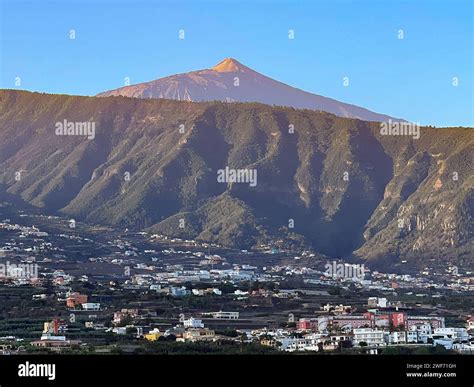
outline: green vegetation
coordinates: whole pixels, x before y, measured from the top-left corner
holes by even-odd
[[[448,261],[462,267],[471,266],[473,167],[474,131],[470,128],[421,128],[421,139],[415,140],[408,136],[381,136],[379,124],[337,117],[328,113],[251,103],[193,103],[165,100],[139,100],[127,98],[94,98],[1,90],[0,95],[0,160],[0,182],[10,194],[19,195],[29,203],[50,212],[59,211],[87,222],[150,230],[179,237],[194,238],[246,249],[265,242],[272,245],[278,240],[286,247],[310,245],[317,251],[330,256],[347,256],[351,254],[370,260],[383,268],[402,269],[400,255],[412,266],[423,266],[427,259],[444,266]],[[249,168],[258,170],[257,186],[217,183],[216,171],[227,166],[234,168]],[[78,136],[55,136],[55,121],[96,121],[96,134],[93,142]],[[15,171],[28,170],[19,182],[14,180]],[[295,229],[289,229],[288,219],[295,219]],[[180,123],[186,127],[184,135],[178,131]],[[19,151],[29,155],[28,161],[19,156]],[[122,179],[125,172],[130,172],[131,180]],[[290,122],[295,128],[295,133],[288,132]],[[186,227],[179,227],[179,219],[184,219]]]

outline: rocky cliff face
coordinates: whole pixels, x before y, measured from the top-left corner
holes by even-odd
[[[2,90],[0,94],[0,183],[3,189],[49,212],[59,211],[74,218],[124,227],[146,228],[175,236],[190,237],[246,248],[262,243],[309,244],[317,251],[335,257],[358,256],[380,266],[397,264],[404,260],[409,264],[421,265],[429,260],[471,265],[473,248],[474,132],[473,128],[421,128],[421,137],[380,135],[380,124],[342,118],[326,113],[247,103],[198,103],[163,100],[143,100],[120,97],[102,98],[54,95]],[[93,139],[81,134],[57,135],[57,122],[96,123]],[[219,180],[218,175],[226,170],[256,172],[255,185],[246,174],[239,175],[243,181]]]

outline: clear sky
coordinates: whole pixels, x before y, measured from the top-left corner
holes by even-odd
[[[1,45],[0,50],[0,88],[14,88],[55,93],[90,95],[124,85],[124,78],[129,77],[132,84],[151,80],[177,73],[211,67],[226,57],[232,57],[261,73],[301,89],[423,124],[442,126],[474,126],[473,99],[473,0],[351,1],[347,0],[307,1],[271,0],[143,1],[124,0],[42,1],[0,0]],[[178,34],[179,29],[185,30],[185,40],[180,40]],[[294,30],[294,39],[287,38],[289,29]],[[343,77],[349,77],[349,86],[343,86]],[[21,78],[21,86],[15,85],[16,76]],[[75,31],[75,39],[70,39],[70,29]],[[453,86],[453,77],[458,79],[458,86]],[[399,39],[399,30],[403,30],[403,39]]]

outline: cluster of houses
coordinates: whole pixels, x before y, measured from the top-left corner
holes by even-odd
[[[104,330],[118,335],[133,334],[146,341],[157,341],[162,338],[179,342],[218,341],[255,342],[287,352],[308,351],[332,351],[344,348],[365,348],[372,353],[377,353],[381,349],[392,346],[424,346],[428,347],[440,345],[447,349],[474,355],[474,315],[468,318],[465,327],[446,326],[445,317],[434,315],[420,315],[394,305],[385,298],[370,297],[367,302],[367,310],[357,314],[350,305],[321,305],[321,312],[314,317],[302,317],[297,319],[291,314],[285,328],[234,329],[235,335],[230,336],[219,333],[205,325],[221,327],[221,331],[227,326],[238,326],[241,317],[239,312],[233,311],[200,312],[200,318],[180,316],[178,324],[172,326],[140,325],[140,321],[149,317],[156,317],[156,312],[147,309],[125,308],[115,312],[111,321],[112,327],[106,328],[103,324],[92,321],[85,321],[85,328]],[[80,340],[66,340],[67,325],[64,320],[55,319],[44,323],[42,339],[31,342],[33,346],[50,348],[57,350],[81,345]],[[100,310],[100,304],[88,302],[88,296],[77,292],[68,292],[65,298],[67,307],[71,310],[81,309],[95,311]],[[212,288],[201,290],[207,293],[212,293]]]
[[[173,335],[176,339],[177,342],[186,342],[209,341],[216,341],[222,339],[222,336],[216,335],[215,331],[205,327],[203,321],[192,317],[187,319],[182,319],[180,324],[163,332],[155,328],[143,336],[146,340],[155,341],[159,339],[160,337]]]
[[[204,326],[203,320],[192,317],[186,318],[182,315],[180,316],[179,323],[173,327],[160,330],[159,328],[151,328],[144,334],[143,327],[135,326],[132,322],[140,316],[140,311],[137,309],[123,309],[114,313],[112,323],[114,327],[110,328],[109,331],[121,335],[131,332],[135,332],[136,336],[151,341],[156,341],[163,337],[174,337],[177,342],[215,341],[226,339],[226,337],[221,335],[216,334],[215,330],[210,329]],[[202,313],[203,317],[220,320],[239,320],[239,312],[218,311],[216,312]],[[124,325],[125,322],[130,324]]]
[[[444,318],[427,316],[408,316],[402,313],[379,314],[369,313],[359,316],[326,316],[315,319],[302,318],[298,322],[296,328],[290,329],[286,328],[274,329],[238,330],[239,336],[232,338],[217,334],[215,330],[205,327],[203,320],[192,317],[185,319],[181,318],[180,323],[173,327],[162,330],[154,328],[145,333],[138,327],[136,331],[137,336],[149,341],[155,341],[172,335],[177,342],[186,342],[232,340],[240,342],[257,342],[262,345],[271,346],[287,352],[306,351],[333,351],[340,348],[361,347],[367,347],[373,354],[381,347],[401,345],[426,346],[442,345],[447,349],[453,349],[463,353],[474,353],[473,337],[468,333],[474,324],[474,316],[467,320],[471,328],[445,327]],[[205,315],[206,317],[230,319],[239,319],[238,312],[216,312]],[[118,334],[125,334],[132,326],[114,328],[113,331]],[[121,321],[120,317],[130,311],[120,311],[114,318],[115,323]]]
[[[320,284],[330,286],[343,286],[349,283],[368,290],[393,291],[400,289],[426,289],[434,285],[441,290],[470,291],[474,283],[473,273],[460,271],[458,267],[448,266],[438,282],[429,276],[435,272],[428,267],[418,275],[383,273],[364,268],[362,276],[339,276],[337,271],[317,270],[300,264],[294,265],[258,267],[251,265],[234,265],[218,254],[210,254],[210,248],[221,248],[215,244],[169,237],[158,234],[149,234],[142,232],[139,236],[155,243],[166,244],[166,247],[159,249],[140,249],[132,244],[138,235],[131,233],[127,236],[115,237],[106,243],[116,251],[99,256],[88,257],[90,261],[122,266],[124,275],[119,277],[128,277],[125,283],[125,288],[138,289],[169,290],[170,294],[180,296],[191,294],[192,289],[183,290],[180,285],[187,282],[213,281],[217,282],[226,281],[236,284],[243,281],[275,282],[290,276],[301,276],[307,284]],[[81,242],[94,242],[77,234],[73,228],[70,234],[49,235],[35,226],[25,226],[11,223],[7,218],[0,223],[0,228],[13,232],[20,238],[29,238],[30,242],[26,244],[11,239],[0,246],[0,255],[18,255],[26,259],[30,256],[45,264],[41,265],[45,272],[40,273],[41,279],[53,276],[58,285],[70,282],[72,278],[68,273],[54,274],[46,270],[47,262],[61,262],[65,257],[60,247],[53,246],[55,237],[77,240]],[[291,253],[268,245],[261,245],[259,251],[266,254],[285,253],[291,257]],[[311,251],[302,251],[293,256],[296,264],[302,259],[310,260],[316,256]],[[161,264],[168,258],[176,257],[186,259],[186,265]],[[355,265],[334,262],[330,266],[344,266],[344,274],[349,268],[352,273]],[[244,256],[251,253],[243,249],[240,254]],[[422,291],[415,295],[423,297]]]
[[[420,326],[414,326],[408,330],[404,331],[391,331],[387,329],[375,328],[356,328],[339,333],[326,331],[322,332],[302,331],[302,337],[296,337],[289,335],[287,331],[264,332],[265,336],[270,335],[273,341],[267,342],[263,342],[267,345],[276,345],[281,342],[279,349],[290,352],[297,351],[311,351],[334,350],[338,348],[351,347],[366,347],[373,348],[390,346],[411,344],[416,345],[441,345],[448,349],[458,350],[459,352],[474,353],[474,345],[472,342],[472,337],[468,332],[466,328],[446,327],[433,329],[429,324],[424,324]]]
[[[468,319],[465,327],[446,327],[445,317],[430,315],[413,315],[390,307],[390,303],[384,298],[371,297],[368,301],[369,307],[365,313],[351,313],[351,307],[347,305],[325,305],[320,308],[324,314],[317,317],[299,318],[296,322],[292,314],[288,321],[294,323],[285,328],[272,329],[267,327],[260,329],[238,329],[238,338],[231,338],[217,334],[214,330],[204,326],[204,320],[192,317],[186,319],[182,315],[178,324],[172,328],[160,329],[154,328],[145,333],[142,328],[136,328],[137,335],[149,341],[155,341],[162,337],[174,336],[176,341],[181,342],[232,340],[250,342],[258,342],[263,345],[272,346],[282,351],[292,352],[297,351],[329,351],[341,348],[366,347],[373,353],[382,347],[403,345],[414,346],[432,346],[441,345],[448,349],[456,350],[463,353],[474,353],[474,315]],[[201,313],[202,317],[213,321],[221,319],[228,320],[237,320],[241,317],[238,312],[217,311],[219,312]],[[113,325],[120,325],[128,317],[132,320],[140,315],[137,309],[123,309],[114,314]],[[132,325],[114,328],[114,333],[123,334],[136,326]]]
[[[474,353],[474,316],[469,317],[466,323],[466,327],[446,327],[444,317],[411,315],[406,312],[388,307],[388,301],[384,298],[371,297],[368,301],[369,307],[366,313],[356,314],[347,313],[350,307],[342,305],[334,306],[326,305],[322,309],[333,313],[313,318],[300,318],[294,331],[280,330],[272,332],[266,331],[262,332],[266,338],[271,337],[270,341],[265,341],[265,345],[277,345],[282,351],[316,351],[347,347],[366,347],[374,349],[381,347],[401,345],[419,345],[434,346],[438,345],[464,353]]]
[[[123,274],[111,274],[103,283],[111,291],[142,290],[175,297],[219,297],[224,295],[218,284],[236,285],[232,295],[238,300],[254,297],[296,298],[313,290],[303,289],[253,289],[238,285],[243,282],[280,283],[289,278],[297,277],[307,284],[343,288],[349,285],[386,294],[402,293],[423,299],[430,289],[430,299],[442,296],[433,292],[433,288],[458,292],[473,291],[474,276],[468,272],[461,275],[456,267],[449,267],[445,276],[439,282],[431,277],[429,268],[418,275],[384,273],[365,270],[362,276],[337,276],[337,269],[333,274],[298,264],[258,266],[247,264],[234,264],[218,254],[210,254],[210,248],[220,246],[154,234],[149,237],[152,242],[167,243],[166,247],[159,250],[140,250],[122,236],[107,243],[116,250],[101,257],[88,257],[90,262],[103,262],[123,267]],[[471,334],[474,330],[473,316],[468,321],[466,327],[446,326],[444,318],[432,315],[417,315],[406,311],[401,304],[391,304],[386,298],[369,297],[366,313],[355,314],[349,305],[324,305],[320,315],[301,318],[290,327],[278,329],[239,329],[239,333],[249,341],[257,341],[264,345],[274,346],[283,351],[312,351],[331,350],[346,346],[376,348],[395,345],[439,345],[462,352],[474,352]],[[0,247],[0,257],[20,256],[24,264],[60,262],[66,259],[63,251],[48,241],[49,234],[35,227],[13,224],[7,219],[0,222],[0,229],[16,233],[20,239],[4,241]],[[226,339],[204,325],[203,320],[193,318],[183,319],[173,328],[153,328],[143,333],[144,328],[127,323],[141,316],[141,312],[135,309],[122,309],[113,314],[111,332],[123,335],[133,329],[138,336],[151,341],[172,335],[178,341],[211,341]],[[18,285],[28,283],[35,286],[42,281],[51,280],[59,299],[72,311],[101,311],[101,303],[91,302],[87,295],[72,291],[68,284],[75,280],[88,282],[87,275],[75,276],[55,268],[42,270],[35,278],[15,278],[13,284]],[[78,344],[65,339],[60,323],[54,321],[46,327],[41,338],[32,345],[58,347]],[[219,312],[201,313],[202,319],[239,320],[239,312]],[[293,257],[295,262],[315,257],[311,252],[302,251]],[[76,235],[60,234],[55,237],[80,241],[93,241]],[[105,329],[103,324],[87,320],[86,328]],[[263,253],[274,254],[278,252],[271,245],[262,246]],[[35,294],[32,299],[40,301],[47,298],[47,294]],[[0,281],[8,284],[13,280],[0,273]],[[176,264],[173,258],[178,258],[186,263]],[[207,283],[205,289],[195,284]],[[24,243],[28,237],[33,245]],[[242,249],[241,255],[251,254]],[[339,263],[333,262],[333,266],[338,267]]]

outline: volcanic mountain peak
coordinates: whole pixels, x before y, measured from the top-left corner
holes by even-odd
[[[249,68],[245,66],[235,59],[233,58],[226,58],[213,67],[212,70],[219,72],[241,72],[246,70],[250,70]]]
[[[193,101],[257,102],[270,105],[287,106],[299,109],[308,109],[324,111],[343,117],[355,118],[370,121],[385,121],[389,119],[399,121],[399,119],[370,111],[366,109],[298,89],[268,77],[251,69],[230,56],[211,68],[173,75],[147,82],[123,87],[103,92],[96,95],[101,97],[116,96],[122,96],[140,98],[158,98]]]

